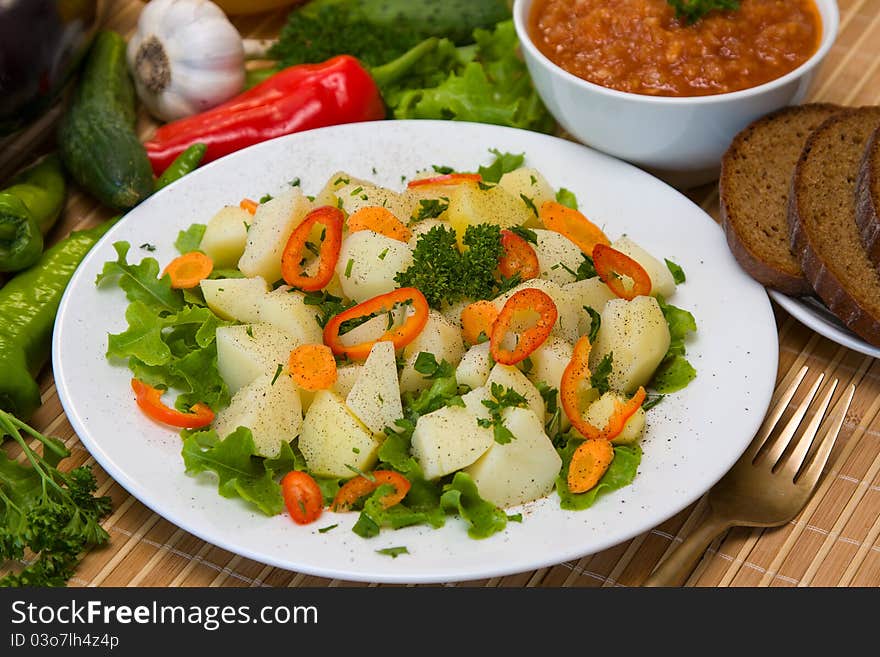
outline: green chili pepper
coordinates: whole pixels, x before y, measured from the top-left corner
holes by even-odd
[[[22,172],[13,179],[8,187],[0,191],[0,272],[13,272],[26,268],[36,262],[43,250],[43,237],[52,227],[60,215],[64,202],[66,186],[60,158],[53,154],[44,158],[35,165]]]
[[[194,143],[184,150],[163,172],[156,181],[156,190],[158,190],[182,177],[197,168],[205,154],[207,147],[205,143]]]
[[[22,420],[27,421],[40,404],[40,394],[36,376],[49,357],[55,317],[63,294],[75,270],[88,252],[120,217],[116,217],[91,229],[74,232],[45,251],[36,263],[28,269],[19,273],[0,289],[0,397],[0,409],[10,411]],[[201,159],[197,148],[187,158],[180,156],[180,166],[170,166],[165,185],[195,168]]]
[[[48,359],[55,316],[64,291],[77,267],[91,248],[116,220],[111,220],[88,230],[74,232],[45,251],[35,265],[12,278],[0,291],[0,373],[0,408],[10,411],[25,422],[40,404],[40,392],[35,376]]]

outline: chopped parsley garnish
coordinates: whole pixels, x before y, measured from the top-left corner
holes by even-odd
[[[320,291],[306,292],[303,301],[305,305],[316,306],[319,311],[319,315],[315,317],[317,322],[322,329],[329,320],[329,319],[350,307],[355,303],[345,303],[343,299],[330,294],[325,290]],[[291,293],[297,290],[291,289]]]
[[[613,368],[613,352],[608,352],[603,358],[596,367],[593,372],[590,380],[591,386],[597,390],[601,394],[610,391],[610,386],[608,380]]]
[[[482,404],[489,410],[492,419],[478,418],[478,424],[485,428],[493,428],[494,440],[500,444],[507,444],[517,437],[503,424],[502,411],[507,408],[523,407],[527,405],[527,398],[512,388],[506,388],[500,384],[493,382],[490,389],[493,398],[482,400]]]
[[[526,228],[522,226],[513,226],[507,229],[509,231],[517,235],[526,241],[532,244],[537,244],[537,233],[533,230]]]
[[[330,531],[338,526],[338,522],[318,529],[319,534],[320,533],[325,533]]]
[[[350,196],[354,197],[363,192],[363,187],[359,186],[358,186],[350,192]]]
[[[347,262],[344,274],[346,278],[350,278],[354,262],[354,260],[350,258]]]
[[[333,185],[336,186],[344,185],[349,184],[350,180],[347,178],[343,177],[339,177],[334,181]]]
[[[521,193],[520,197],[529,210],[537,217],[539,213],[537,208],[533,200],[529,197]]]
[[[512,171],[522,166],[525,158],[524,153],[517,154],[503,153],[496,149],[489,149],[496,156],[494,161],[488,166],[480,166],[478,172],[485,182],[497,183],[504,174]]]
[[[676,18],[683,21],[688,24],[693,24],[713,11],[720,10],[738,10],[740,6],[739,0],[667,0],[667,3],[674,8],[675,12]]]
[[[411,218],[411,222],[415,222],[438,217],[448,209],[449,201],[445,196],[440,199],[423,199],[419,201],[419,207]]]
[[[298,176],[290,181],[289,180],[289,185],[293,187],[297,187],[300,186],[301,182],[300,178]]]
[[[455,371],[453,366],[445,360],[438,363],[434,354],[429,352],[420,352],[417,357],[414,363],[413,368],[424,377],[428,379],[435,379],[454,376]]]
[[[664,399],[665,395],[663,394],[657,394],[651,393],[646,396],[646,399],[642,405],[642,409],[646,411],[656,406]]]
[[[389,248],[385,248],[379,255],[378,253],[378,259],[380,260],[384,260],[388,253]]]
[[[595,268],[592,258],[586,254],[582,254],[585,261],[579,265],[577,272],[575,272],[576,279],[577,281],[590,279],[599,276]]]
[[[588,306],[583,306],[584,310],[587,312],[591,319],[591,324],[588,338],[591,345],[594,343],[601,325],[601,315],[594,309]]]
[[[271,381],[270,385],[274,386],[275,383],[280,375],[282,371],[282,364],[278,363],[275,373]]]
[[[443,175],[447,175],[453,173],[455,171],[452,167],[440,165],[432,165],[432,169],[437,173]]]
[[[149,243],[144,243],[140,245],[140,248],[149,252],[152,252],[156,250],[155,246]]]
[[[404,546],[398,546],[396,547],[392,547],[380,549],[376,550],[377,553],[390,556],[394,558],[402,554],[409,554],[408,549]]]
[[[522,515],[521,513],[518,513],[514,514],[509,514],[507,517],[508,521],[522,523],[523,519]]]
[[[258,202],[261,204],[265,203],[273,199],[274,198],[271,194],[267,193],[260,198]]]

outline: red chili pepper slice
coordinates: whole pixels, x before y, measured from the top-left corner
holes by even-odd
[[[382,504],[385,509],[397,504],[402,501],[410,489],[411,483],[400,473],[388,470],[377,470],[371,473],[372,480],[362,476],[358,476],[348,481],[340,488],[331,505],[331,511],[347,511],[360,499],[372,492],[382,485],[390,483],[396,490],[382,497]]]
[[[366,359],[376,341],[391,341],[397,350],[413,341],[424,328],[428,320],[429,306],[424,296],[416,287],[403,287],[367,300],[332,317],[325,326],[323,334],[324,343],[338,356],[344,356],[356,360]],[[393,327],[384,333],[378,340],[365,342],[349,346],[342,344],[339,333],[341,325],[348,320],[371,316],[392,311],[397,304],[408,302],[412,305],[413,311],[400,326]]]
[[[477,173],[467,174],[469,173],[451,173],[432,177],[413,180],[408,182],[407,187],[412,188],[435,185],[455,185],[467,182],[478,183],[482,181],[482,176]]]
[[[597,244],[593,251],[593,260],[596,271],[600,279],[619,297],[627,300],[631,300],[638,296],[646,296],[650,294],[652,286],[650,277],[644,268],[636,261],[625,254],[607,245]],[[623,277],[627,277],[632,280],[632,287],[627,287]]]
[[[546,228],[561,234],[578,246],[585,254],[592,255],[594,248],[598,243],[608,245],[610,242],[601,229],[590,221],[583,213],[563,205],[555,201],[545,201],[539,210],[539,217]]]
[[[571,423],[585,438],[611,440],[621,432],[629,419],[641,406],[647,396],[644,388],[640,387],[630,400],[625,403],[616,402],[614,412],[605,427],[600,429],[586,420],[581,412],[579,390],[582,382],[589,380],[591,373],[588,365],[591,348],[588,336],[582,336],[574,346],[572,358],[563,373],[560,384],[560,395],[563,409]]]
[[[509,365],[513,365],[523,360],[543,343],[549,335],[558,317],[558,311],[551,297],[539,289],[527,288],[514,293],[507,301],[493,324],[490,339],[490,351],[495,362]],[[523,313],[538,313],[538,318],[534,325],[518,333],[518,339],[513,349],[505,348],[504,343],[513,326],[514,320]]]
[[[515,233],[509,230],[502,230],[501,235],[501,244],[504,250],[504,254],[500,259],[498,265],[500,274],[508,279],[518,273],[522,281],[538,277],[540,273],[540,265],[535,251],[527,241]]]
[[[163,391],[153,387],[137,379],[132,379],[131,384],[136,396],[137,404],[146,415],[152,419],[173,426],[183,428],[202,428],[212,423],[215,416],[214,412],[204,403],[198,403],[194,405],[189,413],[179,411],[164,404],[161,400]]]
[[[319,486],[313,477],[304,471],[291,471],[284,476],[281,481],[282,496],[289,514],[296,524],[308,524],[316,520],[323,512],[323,496]]]
[[[294,230],[288,240],[281,257],[282,276],[287,284],[305,291],[317,291],[325,287],[332,280],[341,249],[344,216],[341,210],[332,206],[323,206],[311,211]],[[325,236],[319,248],[319,261],[316,273],[311,276],[304,273],[302,263],[307,242],[315,223],[325,226]]]

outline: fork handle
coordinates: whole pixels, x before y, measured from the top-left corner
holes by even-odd
[[[653,587],[675,587],[682,586],[686,581],[713,540],[732,525],[713,513],[690,534],[656,569],[644,582],[642,586]]]

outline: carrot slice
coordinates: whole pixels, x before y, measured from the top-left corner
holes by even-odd
[[[288,367],[293,380],[299,387],[311,391],[329,389],[335,382],[337,378],[337,366],[332,350],[324,344],[305,344],[297,347],[292,351],[289,358]]]
[[[240,208],[246,211],[252,215],[255,214],[259,204],[255,201],[248,198],[246,198],[241,200],[239,204]]]
[[[315,479],[306,472],[294,470],[286,474],[280,482],[284,503],[292,519],[298,524],[309,524],[321,516],[324,502],[321,490]]]
[[[171,287],[175,289],[186,289],[193,288],[210,275],[213,269],[213,260],[202,252],[194,251],[182,255],[171,261],[166,267],[163,273],[169,275],[171,279]]]
[[[600,279],[619,297],[627,300],[631,300],[638,296],[648,296],[652,288],[651,278],[642,265],[625,254],[609,246],[597,244],[593,252],[594,266]],[[623,277],[627,277],[632,280],[632,285],[628,288]]]
[[[386,208],[379,206],[370,206],[359,209],[348,217],[348,232],[356,232],[362,230],[369,230],[402,242],[408,242],[412,236],[412,232],[391,212]]]
[[[461,311],[462,334],[465,342],[471,345],[479,343],[481,335],[490,338],[492,331],[492,327],[500,312],[491,301],[481,300],[470,304]]]
[[[539,218],[547,229],[560,233],[574,243],[586,254],[592,256],[594,247],[598,244],[611,244],[601,229],[590,221],[583,213],[563,205],[555,201],[545,201],[539,210]]]
[[[608,469],[614,457],[614,452],[610,442],[602,439],[588,439],[580,444],[572,456],[567,476],[567,482],[569,489],[572,493],[583,493],[594,487]]]

